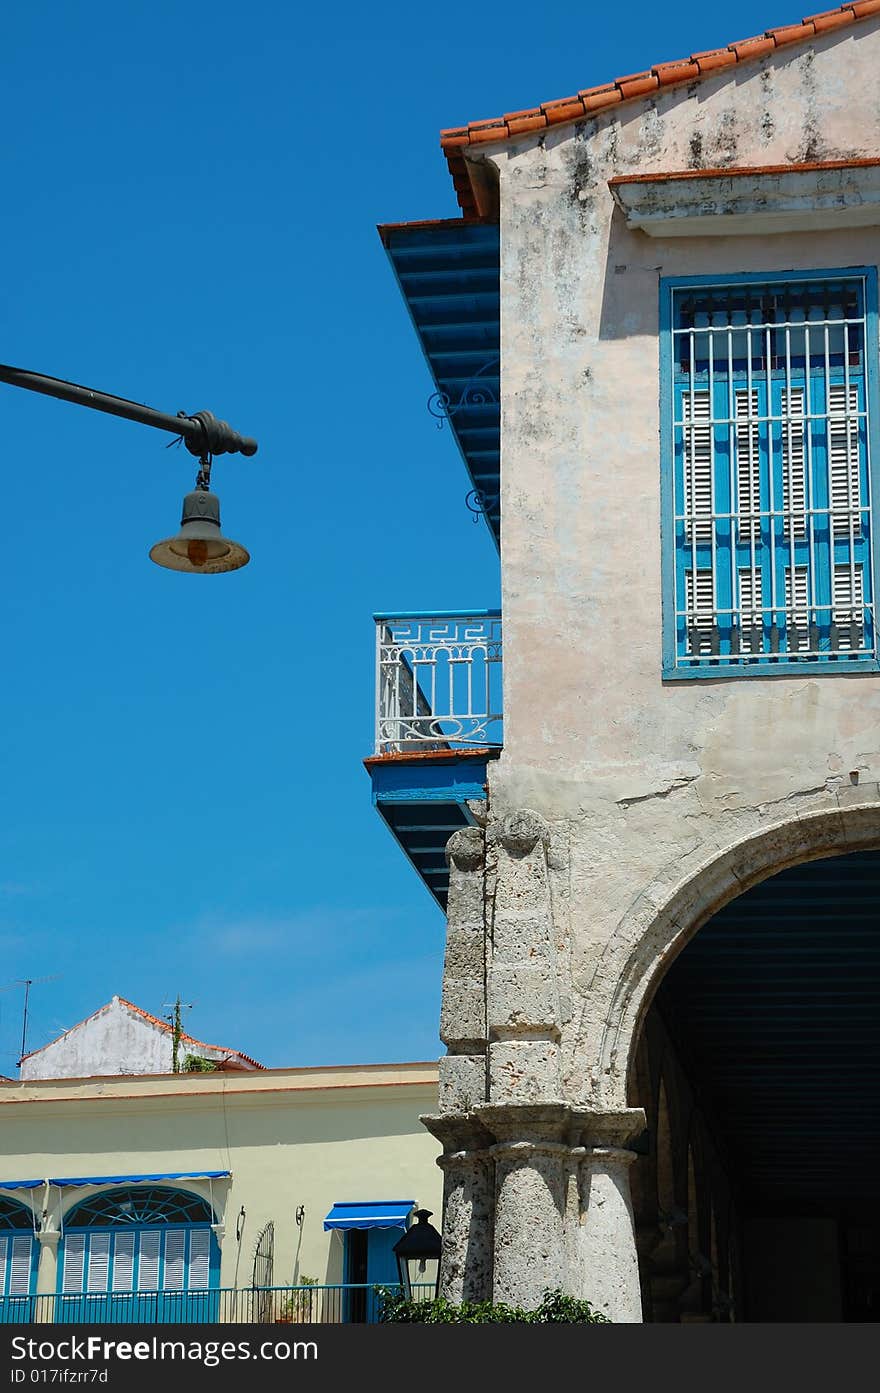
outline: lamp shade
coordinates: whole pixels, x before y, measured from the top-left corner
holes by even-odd
[[[425,1299],[434,1297],[437,1293],[439,1282],[442,1241],[440,1233],[428,1221],[432,1212],[420,1208],[415,1214],[416,1222],[410,1226],[394,1246],[401,1286],[407,1299]]]
[[[250,558],[246,548],[222,535],[220,524],[219,497],[207,489],[197,489],[184,496],[180,533],[157,543],[150,550],[150,558],[157,564],[172,570],[201,574],[213,574],[237,569],[247,564]]]

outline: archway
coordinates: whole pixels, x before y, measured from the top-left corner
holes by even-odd
[[[685,1188],[677,1180],[677,1207],[664,1215],[668,1231],[680,1222],[688,1243],[657,1245],[665,1264],[643,1255],[643,1289],[650,1293],[646,1319],[690,1320],[860,1321],[880,1318],[880,1225],[875,1221],[880,1140],[880,850],[872,848],[825,855],[767,874],[770,847],[752,868],[751,886],[702,921],[698,932],[678,921],[677,953],[660,954],[637,1039],[650,1058],[660,1060],[664,1085],[678,1101],[661,1115],[659,1098],[645,1097],[638,1080],[652,1075],[650,1063],[630,1070],[629,1102],[647,1108],[653,1171],[688,1177]],[[650,1226],[648,1186],[634,1185],[638,1227]],[[679,1290],[669,1302],[670,1277],[675,1274]]]

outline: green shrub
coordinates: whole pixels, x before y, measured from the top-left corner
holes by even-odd
[[[588,1301],[567,1295],[559,1290],[545,1290],[540,1305],[533,1311],[501,1303],[483,1302],[466,1302],[455,1305],[440,1297],[431,1300],[413,1301],[387,1289],[380,1289],[380,1321],[387,1323],[420,1323],[431,1324],[454,1323],[513,1323],[528,1324],[551,1323],[609,1323],[606,1316],[594,1310]]]

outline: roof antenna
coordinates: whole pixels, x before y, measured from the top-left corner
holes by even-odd
[[[21,1046],[20,1056],[17,1062],[19,1069],[27,1052],[26,1047],[29,995],[31,986],[38,983],[42,983],[58,979],[60,974],[54,974],[34,979],[15,979],[16,984],[25,986],[23,1006]]]

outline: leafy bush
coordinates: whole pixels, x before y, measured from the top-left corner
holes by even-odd
[[[214,1061],[192,1053],[187,1053],[180,1068],[179,1072],[188,1073],[203,1073],[214,1072],[218,1070],[218,1064]]]
[[[477,1324],[488,1323],[512,1323],[529,1324],[552,1323],[609,1323],[608,1318],[591,1307],[588,1301],[567,1295],[559,1290],[545,1290],[540,1305],[533,1311],[501,1303],[483,1302],[465,1302],[455,1305],[440,1297],[431,1300],[413,1301],[387,1289],[380,1289],[380,1321],[387,1323],[423,1323],[428,1324],[461,1323]]]

